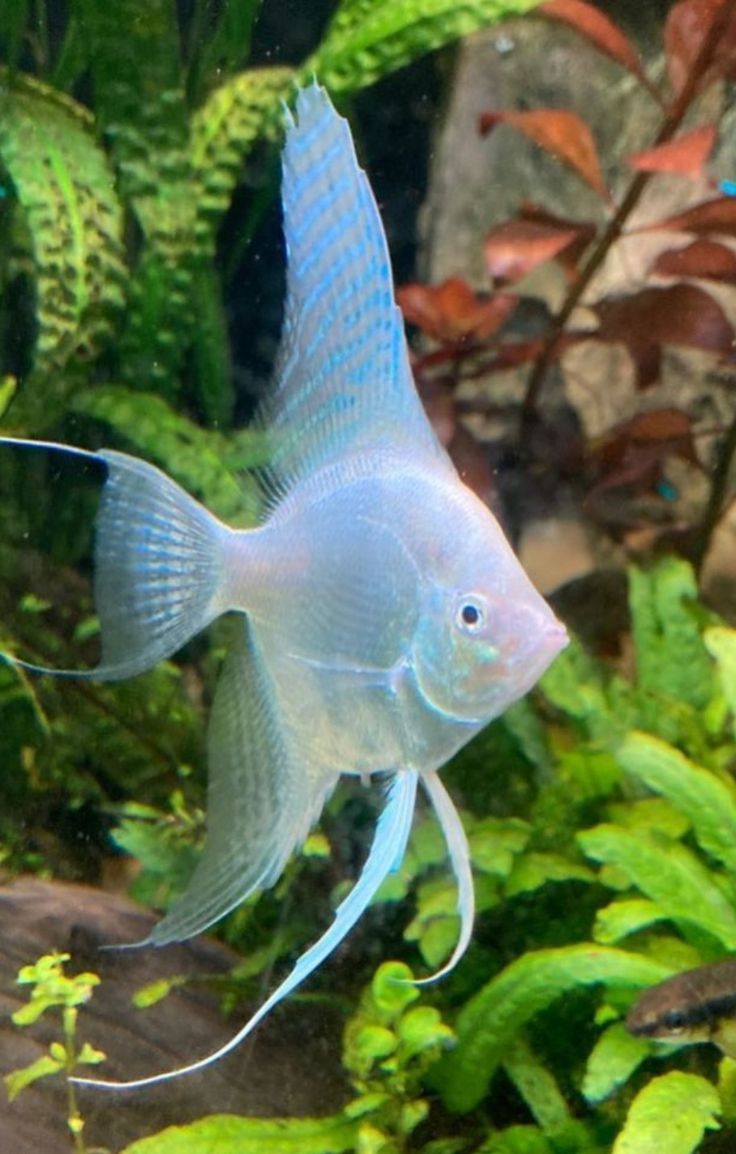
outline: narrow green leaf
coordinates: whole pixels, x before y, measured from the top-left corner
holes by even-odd
[[[43,1078],[57,1074],[64,1068],[65,1063],[47,1053],[43,1055],[25,1068],[13,1071],[3,1076],[9,1101],[13,1102],[25,1088]]]
[[[705,645],[712,657],[716,660],[718,677],[732,717],[732,725],[736,730],[736,631],[725,627],[715,626],[706,630],[704,634]]]
[[[720,1102],[716,1088],[703,1077],[675,1071],[654,1079],[637,1095],[630,1108],[624,1127],[617,1137],[613,1147],[613,1154],[679,1154],[693,1154],[707,1130],[719,1129]]]
[[[212,1115],[185,1126],[175,1126],[133,1143],[125,1148],[120,1154],[205,1154],[273,1154],[345,1154],[354,1150],[358,1132],[358,1123],[341,1115],[317,1119],[253,1119],[230,1115]]]
[[[596,1104],[607,1098],[626,1082],[637,1068],[650,1055],[650,1044],[644,1039],[632,1036],[622,1022],[616,1022],[603,1031],[588,1058],[581,1091],[588,1102]]]
[[[481,1100],[498,1065],[504,1058],[509,1045],[528,1021],[566,992],[578,986],[601,984],[606,987],[640,989],[662,980],[672,972],[669,967],[621,950],[585,943],[577,945],[528,953],[511,964],[464,1005],[456,1025],[458,1042],[454,1051],[443,1059],[431,1072],[431,1080],[451,1110],[463,1112],[472,1109]]]
[[[525,1102],[536,1122],[546,1132],[551,1132],[565,1125],[570,1119],[570,1112],[553,1075],[534,1053],[531,1047],[523,1035],[518,1035],[511,1044],[503,1060],[503,1068]]]
[[[516,860],[504,888],[507,898],[522,893],[532,892],[551,882],[581,881],[592,882],[596,880],[593,871],[581,862],[577,862],[560,854],[531,852],[524,854]]]
[[[623,872],[633,885],[654,902],[672,919],[696,926],[717,938],[729,949],[736,949],[736,915],[733,904],[714,881],[712,874],[688,848],[660,835],[629,831],[614,825],[603,824],[578,835],[578,841],[587,856]]]
[[[374,0],[369,4],[356,0],[350,0],[340,6],[318,50],[302,69],[301,75],[306,78],[314,74],[333,92],[353,91],[371,84],[381,77],[402,67],[424,54],[508,17],[524,13],[536,6],[538,0],[429,0]]]
[[[732,873],[736,874],[736,789],[732,782],[696,765],[677,750],[654,737],[642,733],[630,735],[615,753],[626,772],[669,800],[692,824],[696,838],[704,850],[726,866]]]
[[[227,443],[223,435],[203,429],[175,411],[161,398],[149,393],[126,389],[122,386],[106,385],[79,393],[74,399],[73,410],[104,421],[129,441],[141,454],[154,460],[185,487],[201,497],[209,509],[228,520],[252,519],[247,493],[223,461],[227,454]]]

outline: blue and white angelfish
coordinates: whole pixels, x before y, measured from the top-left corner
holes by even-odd
[[[94,593],[102,631],[102,663],[88,675],[109,680],[137,675],[170,655],[221,613],[242,613],[242,641],[228,654],[216,693],[209,730],[208,835],[190,886],[146,941],[160,945],[203,932],[256,889],[272,885],[313,824],[341,773],[388,777],[385,804],[364,869],[327,930],[237,1035],[214,1054],[170,1072],[122,1083],[76,1078],[87,1085],[141,1087],[201,1069],[233,1049],[279,1001],[322,963],[356,923],[386,876],[401,863],[421,782],[441,824],[459,887],[460,940],[441,974],[452,968],[467,948],[475,908],[468,847],[461,822],[437,772],[454,753],[533,685],[566,642],[566,632],[527,578],[489,509],[464,486],[429,425],[413,383],[381,222],[366,176],[357,163],[347,122],[336,114],[324,90],[315,84],[297,95],[297,121],[289,120],[283,157],[283,203],[288,272],[285,322],[275,386],[265,417],[273,436],[269,510],[260,528],[237,531],[226,527],[155,467],[119,452],[71,450],[103,463],[107,472],[96,525]]]

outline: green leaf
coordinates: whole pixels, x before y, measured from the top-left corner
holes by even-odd
[[[594,927],[594,939],[603,944],[616,944],[626,937],[663,920],[667,920],[668,916],[657,903],[644,899],[626,899],[613,902],[597,911]]]
[[[705,707],[711,698],[713,690],[713,669],[703,642],[700,626],[692,609],[697,600],[697,587],[692,568],[683,560],[668,558],[647,572],[632,567],[629,574],[629,598],[632,617],[632,630],[636,652],[637,682],[640,691],[659,695],[688,704],[697,709]]]
[[[591,882],[595,881],[595,874],[586,865],[566,857],[561,854],[530,852],[517,859],[504,888],[507,897],[535,891],[550,882],[582,881]]]
[[[194,113],[191,126],[190,163],[196,186],[196,221],[194,238],[199,258],[210,258],[214,253],[216,230],[229,204],[250,150],[256,141],[265,137],[274,138],[279,135],[281,122],[281,100],[287,99],[294,86],[293,69],[280,68],[256,69],[238,74],[215,88],[203,105]]]
[[[381,964],[375,974],[370,987],[373,1002],[377,1010],[394,1021],[410,1005],[419,998],[420,994],[415,985],[412,972],[405,963],[388,961]]]
[[[35,278],[36,308],[36,340],[32,376],[21,391],[12,411],[12,427],[28,432],[47,426],[59,412],[71,383],[60,374],[74,354],[94,351],[110,335],[113,319],[123,303],[122,210],[116,194],[114,177],[106,158],[95,139],[91,114],[78,103],[36,80],[0,69],[0,161],[9,176],[29,233]]]
[[[654,832],[648,835],[641,831],[634,832],[612,825],[604,824],[578,834],[578,840],[587,856],[620,870],[644,895],[652,900],[672,919],[699,927],[715,937],[729,949],[736,949],[736,917],[732,902],[715,882],[713,875],[688,848]]]
[[[622,1022],[616,1022],[603,1031],[590,1054],[587,1063],[581,1091],[589,1103],[596,1104],[604,1100],[626,1082],[637,1068],[650,1055],[650,1044],[644,1039],[632,1036]]]
[[[537,0],[426,0],[343,0],[320,46],[300,72],[305,79],[314,74],[329,88],[336,93],[359,89],[404,66],[420,56],[508,17],[526,12],[535,7]]]
[[[616,1139],[612,1154],[689,1154],[696,1149],[706,1130],[719,1129],[720,1102],[717,1091],[711,1083],[699,1076],[675,1071],[654,1079],[637,1095],[630,1108],[624,1127]]]
[[[509,1045],[528,1021],[566,992],[576,987],[600,984],[612,988],[643,988],[662,980],[672,972],[670,968],[637,955],[607,947],[585,943],[576,945],[527,953],[505,969],[465,1004],[456,1023],[457,1047],[431,1071],[432,1083],[442,1095],[448,1107],[454,1111],[468,1111],[480,1102],[498,1065],[504,1058]]]
[[[503,1067],[507,1075],[523,1099],[538,1125],[546,1132],[553,1131],[565,1125],[570,1119],[570,1112],[553,1075],[535,1054],[522,1034],[514,1039],[503,1060]]]
[[[439,1011],[433,1007],[425,1006],[417,1006],[404,1013],[397,1026],[397,1031],[402,1049],[402,1063],[407,1061],[426,1051],[451,1042],[454,1036],[452,1030],[442,1021]]]
[[[341,1115],[327,1117],[320,1119],[253,1119],[230,1115],[213,1115],[184,1126],[175,1126],[133,1143],[125,1148],[120,1154],[224,1154],[344,1154],[354,1150],[358,1131],[358,1123]]]
[[[11,1102],[15,1100],[23,1089],[43,1078],[57,1074],[64,1069],[65,1062],[47,1053],[40,1057],[25,1068],[13,1071],[4,1076],[8,1099]]]
[[[135,449],[161,466],[186,488],[200,496],[208,507],[220,516],[231,521],[252,520],[252,502],[239,482],[224,462],[229,449],[223,435],[203,429],[175,411],[161,398],[153,394],[108,384],[78,393],[73,402],[74,411],[105,421],[133,445]],[[265,458],[265,438],[259,461],[253,444],[253,463],[262,463]]]
[[[713,773],[696,765],[677,750],[658,739],[645,734],[631,734],[616,752],[617,759],[629,774],[669,800],[692,824],[695,835],[702,848],[736,874],[736,789],[729,779],[718,777]]]
[[[732,716],[732,725],[736,731],[736,630],[715,626],[706,630],[704,634],[704,640],[707,650],[716,661],[718,678]]]
[[[509,1127],[495,1134],[478,1150],[478,1154],[554,1154],[553,1147],[540,1129],[534,1126],[519,1125]]]

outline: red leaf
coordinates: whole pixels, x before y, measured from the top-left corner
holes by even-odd
[[[732,284],[736,284],[736,252],[725,245],[705,239],[699,239],[679,249],[669,250],[661,253],[648,272],[662,276],[685,277],[694,277]]]
[[[671,141],[653,148],[630,155],[627,159],[632,168],[639,171],[677,173],[697,180],[702,174],[703,167],[709,157],[715,142],[717,131],[715,126],[707,125],[689,132]]]
[[[519,280],[537,266],[562,254],[583,236],[583,229],[542,223],[532,220],[516,220],[505,222],[492,228],[485,238],[484,249],[487,268],[491,277],[499,282],[511,282]]]
[[[589,456],[598,469],[599,481],[589,493],[586,504],[593,506],[600,496],[611,488],[632,487],[642,491],[652,490],[662,478],[662,468],[668,457],[677,457],[700,468],[694,442],[692,418],[678,409],[668,408],[638,414],[613,429],[603,438],[589,447]]]
[[[673,92],[679,95],[695,63],[705,38],[709,32],[715,19],[721,19],[721,9],[731,0],[682,0],[670,9],[665,23],[664,40],[668,75]],[[732,79],[734,75],[734,49],[736,45],[736,12],[726,16],[723,31],[709,67],[700,79],[699,88],[719,75]]]
[[[465,281],[458,277],[452,277],[435,286],[410,283],[396,290],[397,300],[407,322],[415,325],[440,342],[453,344],[473,340],[485,340],[501,326],[516,306],[518,298],[509,294],[498,293],[489,298],[479,297]]]
[[[556,109],[541,109],[529,111],[485,111],[480,118],[480,131],[485,135],[500,123],[506,123],[520,131],[536,144],[572,169],[606,202],[611,200],[603,179],[594,138],[588,125],[577,113]]]
[[[582,35],[597,49],[618,63],[634,75],[649,88],[649,82],[643,71],[638,55],[633,45],[620,29],[604,14],[583,0],[547,0],[537,9],[541,14],[557,19],[571,26]]]
[[[726,196],[704,202],[673,216],[669,217],[647,226],[646,231],[655,229],[688,232],[699,234],[719,233],[736,236],[736,198]]]
[[[647,288],[630,296],[601,302],[596,309],[601,324],[595,338],[606,341],[616,341],[625,344],[635,364],[638,388],[643,389],[657,380],[659,373],[662,345],[685,345],[719,353],[731,352],[734,341],[734,331],[720,306],[706,291],[695,285],[680,283],[664,288]]]

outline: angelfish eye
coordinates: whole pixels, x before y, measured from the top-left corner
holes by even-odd
[[[464,597],[459,604],[456,613],[456,625],[464,632],[470,634],[475,633],[484,628],[486,621],[486,612],[485,607],[479,599],[474,597]]]

